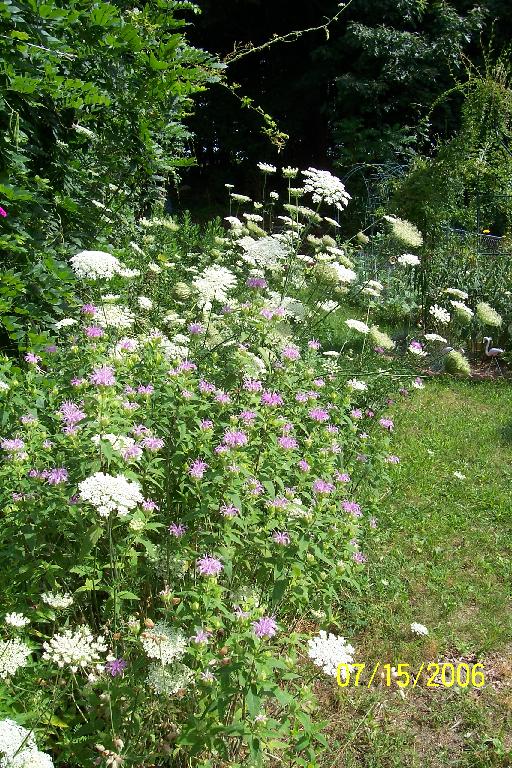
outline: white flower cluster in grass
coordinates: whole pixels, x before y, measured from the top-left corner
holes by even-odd
[[[65,609],[73,604],[73,597],[68,593],[57,593],[49,592],[41,594],[41,598],[44,603],[55,609]]]
[[[502,316],[486,302],[480,302],[476,308],[477,319],[483,324],[492,327],[500,327],[502,323]]]
[[[99,251],[81,251],[70,259],[71,266],[77,277],[84,279],[109,279],[121,272],[123,266],[117,258],[107,252]]]
[[[138,304],[141,309],[147,310],[151,310],[153,307],[153,303],[151,299],[145,296],[139,296],[137,299]]]
[[[80,670],[93,668],[97,671],[103,671],[103,661],[100,655],[107,651],[104,636],[98,636],[96,640],[90,630],[85,624],[74,630],[66,628],[61,634],[56,634],[48,641],[43,643],[43,659],[53,662],[60,668],[68,667],[73,674]]]
[[[172,628],[165,622],[157,622],[151,629],[147,629],[139,636],[144,650],[147,656],[152,659],[157,659],[163,665],[167,665],[182,658],[185,653],[187,646],[187,639],[180,631]]]
[[[403,266],[416,266],[420,264],[420,258],[414,254],[405,253],[401,255],[397,258],[397,263]]]
[[[435,333],[426,333],[425,332],[424,337],[427,341],[434,342],[438,342],[446,344],[447,343],[447,339],[446,339],[440,335]]]
[[[91,503],[102,517],[107,517],[115,511],[119,517],[123,517],[144,500],[137,482],[128,480],[122,475],[114,476],[101,472],[97,472],[79,483],[79,495],[82,500]]]
[[[344,637],[340,636],[320,630],[318,636],[308,640],[308,655],[312,660],[314,664],[322,669],[326,675],[336,677],[339,664],[343,663],[350,664],[353,662],[354,647],[347,643]],[[340,674],[344,678],[343,669]]]
[[[46,753],[39,751],[34,737],[32,732],[23,727],[11,719],[4,719],[0,721],[0,768],[53,768],[54,764],[52,758]]]
[[[23,642],[17,639],[13,639],[5,641],[0,641],[0,679],[5,679],[15,674],[18,669],[27,665],[28,659],[31,653],[31,649]]]
[[[76,324],[77,322],[75,319],[71,318],[63,318],[55,323],[54,326],[55,330],[60,330],[61,328],[70,327]]]
[[[385,215],[384,218],[391,226],[393,236],[405,245],[414,248],[421,247],[423,244],[423,237],[420,231],[411,223],[398,217],[390,215]]]
[[[126,307],[113,304],[107,304],[99,308],[95,318],[95,323],[102,327],[112,327],[118,329],[130,328],[133,324],[135,319],[133,313]]]
[[[260,171],[265,174],[272,174],[276,172],[276,166],[266,163],[262,162],[258,162],[257,165]]]
[[[250,237],[245,237],[238,241],[243,250],[242,259],[251,266],[269,270],[273,272],[278,271],[283,268],[283,262],[285,262],[289,255],[287,251],[277,237],[272,236],[268,236],[256,240]]]
[[[349,328],[363,334],[369,333],[370,327],[365,323],[356,319],[348,319],[344,322]]]
[[[170,667],[162,667],[159,663],[149,665],[149,672],[146,681],[147,685],[156,693],[160,695],[174,695],[179,691],[188,687],[193,679],[193,674],[191,670],[184,665],[179,663],[175,664]]]
[[[443,292],[461,300],[467,300],[468,298],[468,293],[459,289],[451,288],[446,288]]]
[[[341,181],[329,172],[315,169],[310,167],[306,171],[302,171],[302,175],[305,177],[304,186],[305,191],[312,194],[312,198],[315,203],[325,202],[326,204],[333,205],[340,210],[347,206],[351,197],[346,191],[345,187]]]
[[[410,626],[411,632],[418,635],[423,636],[427,636],[429,633],[427,627],[419,623],[415,622],[413,622]]]
[[[442,324],[448,324],[450,321],[450,316],[449,312],[445,309],[435,304],[429,308],[429,313],[433,316],[435,320]]]
[[[363,285],[362,293],[376,298],[380,298],[384,286],[381,282],[373,280],[367,280]]]
[[[369,333],[371,340],[376,346],[380,347],[385,350],[390,350],[395,347],[395,343],[389,335],[379,330],[377,326],[372,326]]]
[[[0,380],[0,391],[6,391],[10,389],[10,386],[5,382]]]
[[[193,280],[192,284],[199,295],[201,304],[211,309],[212,300],[226,303],[228,292],[234,288],[236,284],[236,276],[228,268],[217,265],[212,265],[207,267]]]
[[[347,381],[347,386],[351,389],[355,391],[365,391],[369,388],[366,382],[354,378]]]
[[[464,320],[468,321],[472,319],[474,315],[474,311],[463,302],[458,300],[451,300],[450,303],[454,308],[456,314]]]
[[[13,612],[6,615],[4,620],[6,624],[18,628],[22,628],[30,624],[30,619],[20,613]]]

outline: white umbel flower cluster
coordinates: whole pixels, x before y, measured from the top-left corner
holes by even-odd
[[[90,630],[85,624],[75,630],[66,629],[60,634],[56,634],[48,641],[43,644],[43,659],[55,663],[59,668],[69,667],[70,671],[75,673],[79,670],[94,669],[99,672],[103,671],[104,662],[100,655],[107,651],[104,636],[98,636],[96,640]]]
[[[147,656],[152,659],[157,659],[163,665],[167,665],[182,658],[185,653],[187,646],[187,638],[178,630],[174,630],[166,622],[157,622],[152,628],[144,631],[140,637],[143,648]]]
[[[369,333],[370,327],[365,323],[356,319],[346,319],[345,324],[352,330],[354,330],[360,333],[365,334]]]
[[[305,178],[304,187],[305,191],[311,193],[313,201],[316,203],[324,202],[337,208],[342,211],[347,205],[351,197],[347,192],[344,185],[340,180],[329,172],[315,169],[310,167],[307,171],[302,171],[302,174]]]
[[[192,283],[199,296],[201,304],[207,308],[211,308],[212,301],[226,302],[228,292],[234,288],[236,284],[236,277],[230,270],[225,267],[217,265],[212,265],[205,268],[202,273],[195,278]]]
[[[365,391],[369,388],[366,382],[354,378],[347,381],[347,387],[355,391]]]
[[[450,303],[454,308],[455,314],[467,321],[471,320],[473,318],[474,314],[473,310],[469,307],[462,301],[456,300],[451,300]]]
[[[160,695],[173,695],[188,687],[192,680],[193,674],[189,668],[182,664],[175,664],[170,667],[162,667],[160,664],[156,663],[150,665],[146,683],[156,693]]]
[[[257,165],[260,171],[265,174],[271,174],[276,173],[276,166],[266,163],[262,162],[258,162]]]
[[[26,666],[32,650],[23,642],[17,639],[12,639],[5,641],[0,641],[0,679],[5,679],[14,675],[18,669]]]
[[[82,500],[91,503],[102,517],[107,517],[112,513],[116,512],[119,517],[124,517],[133,509],[144,500],[139,485],[136,481],[129,481],[122,475],[114,476],[101,472],[97,472],[79,483],[79,495]]]
[[[77,277],[84,279],[109,279],[123,270],[123,266],[117,258],[106,252],[100,251],[81,251],[70,259],[71,266]]]
[[[126,307],[113,304],[107,304],[99,308],[95,318],[95,323],[102,327],[112,327],[118,329],[130,328],[133,324],[135,319],[133,313]]]
[[[468,293],[459,289],[451,288],[446,288],[443,292],[461,300],[467,300],[468,298]]]
[[[438,342],[442,343],[447,344],[447,339],[440,335],[435,333],[426,333],[425,332],[424,337],[427,341],[434,342]]]
[[[33,734],[28,730],[11,719],[0,720],[0,768],[53,768],[54,764],[52,758],[47,754],[38,750]]]
[[[6,624],[18,628],[22,628],[30,624],[30,619],[20,613],[13,612],[6,615],[4,620]]]
[[[288,257],[288,252],[278,239],[273,236],[264,237],[257,240],[247,236],[238,241],[243,250],[242,259],[251,266],[269,270],[273,272],[278,271],[283,268],[283,264]]]
[[[411,622],[410,628],[412,633],[420,636],[428,636],[429,632],[426,626],[423,625],[417,622],[413,622],[412,624]]]
[[[337,276],[340,283],[351,283],[357,280],[357,276],[356,272],[342,265],[335,261],[330,263],[329,267],[334,270]]]
[[[421,263],[419,257],[414,254],[407,253],[400,255],[397,259],[397,263],[403,266],[417,266]]]
[[[41,598],[44,603],[55,609],[65,609],[73,604],[73,597],[68,593],[57,593],[49,592],[41,594]]]
[[[94,445],[99,446],[102,441],[109,442],[115,452],[121,453],[134,446],[136,441],[132,438],[124,435],[117,435],[110,433],[99,435],[100,434],[94,435],[91,439]]]
[[[406,246],[417,248],[423,246],[423,235],[411,222],[392,215],[385,215],[383,218],[390,224],[393,236],[399,241]]]
[[[322,669],[326,675],[336,677],[339,664],[343,663],[350,664],[353,662],[354,647],[347,643],[344,637],[338,636],[332,633],[327,633],[322,629],[317,636],[308,640],[308,656],[312,659],[314,664]]]
[[[429,308],[429,313],[441,324],[448,324],[450,321],[450,316],[449,312],[445,309],[435,304]]]

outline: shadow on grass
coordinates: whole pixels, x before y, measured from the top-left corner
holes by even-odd
[[[512,445],[512,420],[502,427],[499,433],[502,441]]]

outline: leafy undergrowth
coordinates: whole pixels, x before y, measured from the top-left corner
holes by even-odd
[[[512,614],[511,609],[512,545],[512,388],[503,381],[473,383],[438,380],[395,408],[396,450],[402,461],[394,486],[383,500],[364,592],[356,604],[347,607],[346,623],[357,651],[355,661],[367,663],[372,670],[374,663],[409,663],[417,671],[423,661],[483,662],[485,682],[484,688],[426,688],[424,679],[415,689],[371,685],[365,685],[341,689],[324,682],[317,691],[329,715],[329,736],[332,747],[323,765],[333,768],[442,768],[480,768],[512,766]],[[428,637],[413,637],[409,628],[413,620],[429,627]]]

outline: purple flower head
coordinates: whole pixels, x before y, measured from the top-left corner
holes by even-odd
[[[85,328],[85,333],[88,338],[100,338],[105,335],[104,334],[104,330],[100,327],[94,326],[90,326]]]
[[[145,499],[142,504],[143,509],[146,511],[151,511],[158,510],[159,506],[153,500],[149,499]]]
[[[223,404],[228,404],[232,401],[229,394],[222,391],[223,390],[218,390],[216,394],[215,400],[220,403]]]
[[[173,523],[168,527],[169,534],[177,538],[181,537],[186,533],[187,528],[184,524],[178,523]]]
[[[16,452],[23,451],[25,447],[25,444],[23,440],[19,438],[15,438],[11,439],[5,439],[1,441],[0,446],[4,451],[11,452]]]
[[[260,495],[264,490],[263,486],[259,480],[255,478],[248,478],[246,482],[246,486],[248,491],[251,495],[256,496]]]
[[[357,454],[356,456],[356,460],[360,462],[365,463],[368,461],[368,456],[364,454]]]
[[[56,352],[57,352],[57,345],[53,344],[52,344],[45,346],[45,352],[49,353],[47,354],[52,354]]]
[[[248,441],[247,435],[243,431],[237,430],[226,430],[223,437],[223,443],[227,446],[232,448],[237,447],[241,447],[246,445]]]
[[[249,410],[244,410],[239,414],[239,418],[247,424],[252,424],[256,418],[257,417],[257,413],[253,411]]]
[[[205,462],[197,458],[190,466],[188,470],[189,475],[194,478],[198,479],[202,479],[205,472],[209,465]]]
[[[316,351],[320,349],[321,345],[319,341],[315,339],[311,339],[313,340],[308,341],[308,348],[313,350]]]
[[[57,485],[66,482],[68,479],[68,472],[66,468],[53,468],[48,472],[47,479],[47,483],[51,485]]]
[[[356,420],[361,419],[363,416],[362,410],[360,409],[353,409],[351,412],[351,417]]]
[[[181,392],[181,396],[185,399],[190,399],[194,396],[192,392],[186,389],[183,389]]]
[[[265,318],[265,319],[270,320],[273,318],[274,314],[274,310],[265,307],[260,311],[260,315]]]
[[[208,640],[212,633],[203,629],[199,629],[194,636],[191,637],[191,639],[194,643],[199,644],[208,643]]]
[[[315,378],[313,382],[316,387],[321,388],[325,386],[325,381],[321,378]]]
[[[342,501],[341,505],[344,511],[352,515],[357,518],[361,517],[362,515],[361,507],[358,503],[346,500]]]
[[[375,346],[373,349],[373,351],[377,354],[383,355],[385,354],[385,350],[383,347],[379,346]]]
[[[379,420],[379,424],[384,428],[390,431],[392,431],[394,426],[394,423],[392,419],[388,418],[382,418]]]
[[[329,413],[325,409],[319,408],[312,408],[308,413],[309,417],[314,420],[318,422],[324,422],[329,420]]]
[[[48,449],[52,447],[53,447],[54,443],[50,440],[46,439],[47,440],[44,440],[42,445],[43,445],[44,448]]]
[[[375,529],[377,528],[377,520],[375,517],[371,517],[369,521],[369,524],[370,528]]]
[[[278,443],[280,447],[284,449],[289,450],[297,449],[298,445],[297,440],[293,437],[288,435],[284,435],[278,439]]]
[[[164,441],[162,438],[147,436],[141,442],[142,447],[148,450],[148,451],[155,452],[161,449],[164,445]]]
[[[234,517],[240,514],[240,509],[235,506],[231,504],[227,505],[228,504],[223,504],[220,508],[220,513],[225,517]]]
[[[309,464],[305,459],[301,459],[298,463],[298,467],[304,472],[309,472],[311,468]]]
[[[300,357],[300,351],[298,347],[291,344],[284,347],[282,351],[282,358],[287,360],[294,361],[298,360]]]
[[[309,398],[307,394],[305,393],[300,392],[296,394],[295,398],[297,402],[299,402],[303,403],[307,402]]]
[[[149,434],[150,432],[149,428],[142,424],[137,424],[139,425],[134,425],[134,426],[131,431],[136,437],[142,437]]]
[[[415,340],[414,340],[410,342],[409,347],[410,350],[420,352],[424,349],[421,343]]]
[[[367,560],[366,556],[360,552],[358,551],[357,551],[352,554],[352,558],[356,564],[363,564],[368,561]]]
[[[6,210],[2,207],[0,207],[0,216],[4,218],[8,217],[6,216],[8,215]]]
[[[76,404],[70,401],[64,401],[58,411],[61,418],[67,425],[74,425],[78,423],[86,417],[86,413]]]
[[[106,662],[105,667],[105,671],[113,677],[122,676],[124,672],[128,665],[127,661],[121,658],[117,659],[114,659]]]
[[[132,459],[137,459],[141,457],[143,453],[142,448],[138,445],[133,445],[124,449],[121,454],[124,460],[128,461]]]
[[[200,428],[203,430],[209,430],[213,428],[213,421],[209,420],[201,420],[200,424]]]
[[[243,386],[244,390],[251,392],[261,392],[263,388],[261,381],[247,377],[245,377],[243,381]]]
[[[289,534],[284,531],[277,531],[273,534],[272,538],[274,542],[280,545],[286,546],[286,545],[290,544],[291,540]]]
[[[41,361],[41,357],[30,352],[26,354],[25,355],[25,361],[30,364],[36,364]]]
[[[349,474],[347,473],[340,473],[337,469],[334,474],[335,480],[338,482],[347,483],[351,482],[351,478]]]
[[[267,507],[274,509],[283,509],[289,505],[289,500],[284,496],[279,496],[267,502]]]
[[[400,459],[398,456],[394,455],[390,455],[386,457],[385,461],[392,464],[396,464],[400,463]]]
[[[318,479],[314,481],[312,488],[313,488],[313,492],[320,495],[325,494],[329,494],[335,489],[333,484],[322,479]]]
[[[114,369],[109,366],[100,366],[102,367],[95,368],[89,378],[92,384],[99,386],[111,386],[115,384],[116,380],[114,374]]]
[[[339,429],[337,426],[333,425],[328,425],[326,428],[327,433],[332,434],[338,434],[339,430]]]
[[[216,576],[223,570],[223,566],[220,560],[211,556],[206,555],[201,558],[197,560],[196,564],[198,572],[202,575],[211,576]]]
[[[409,395],[409,391],[405,388],[400,388],[398,393],[405,397]]]
[[[366,412],[366,416],[369,418],[373,418],[375,414],[375,412],[373,410],[369,409]]]
[[[204,326],[199,322],[193,322],[188,325],[188,332],[193,335],[198,334],[200,334],[204,332]]]
[[[72,386],[77,387],[79,387],[87,383],[85,378],[73,377],[70,382]]]
[[[34,423],[37,422],[37,418],[31,414],[25,414],[20,417],[20,422],[24,425],[29,425]]]
[[[216,388],[214,385],[203,379],[201,379],[199,383],[199,389],[201,393],[205,394],[214,392]]]
[[[273,391],[265,390],[261,396],[261,404],[268,406],[278,406],[283,405],[283,400],[280,394]]]
[[[253,631],[256,636],[261,639],[266,637],[270,637],[274,636],[277,632],[277,624],[274,617],[263,616],[258,620],[252,622]]]
[[[146,385],[139,385],[137,388],[137,392],[138,394],[149,395],[153,393],[154,391],[154,387],[151,383]]]
[[[81,313],[93,316],[92,315],[96,314],[97,310],[97,309],[94,305],[89,303],[90,304],[84,304],[81,308]]]
[[[267,281],[261,277],[249,277],[246,282],[247,287],[257,289],[264,289],[268,287]]]

